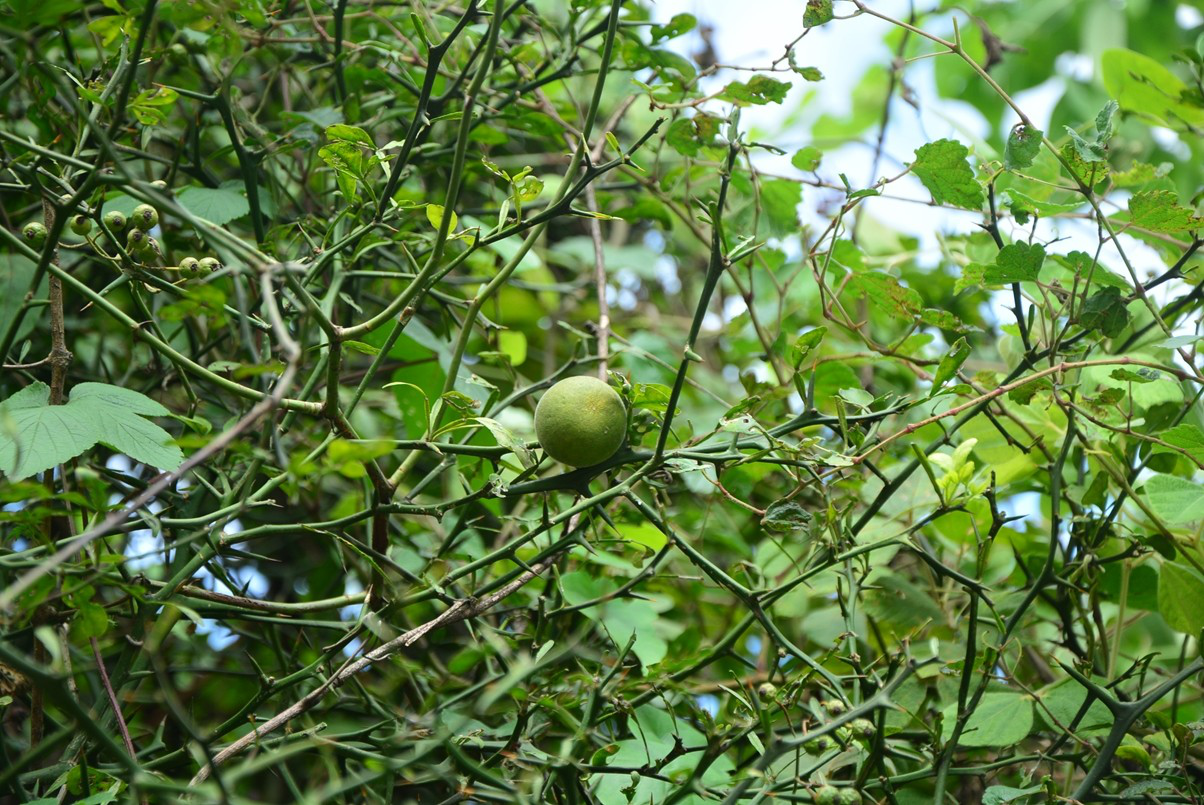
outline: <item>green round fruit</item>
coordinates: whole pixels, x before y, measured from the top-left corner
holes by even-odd
[[[198,260],[199,266],[198,276],[204,277],[222,268],[220,261],[212,257],[205,257]]]
[[[124,231],[127,224],[127,220],[124,214],[116,210],[113,210],[106,213],[103,217],[104,224],[115,234]]]
[[[159,179],[151,182],[151,186],[159,190],[164,191],[168,190],[168,185],[165,180]]]
[[[535,425],[537,437],[545,452],[554,459],[572,467],[594,466],[612,456],[622,444],[626,435],[627,414],[622,399],[610,386],[598,379],[586,376],[576,376],[559,381],[544,394],[536,408]]]
[[[872,721],[862,718],[858,718],[850,722],[848,726],[855,737],[867,740],[872,739],[876,732],[876,726]]]
[[[830,715],[838,716],[843,714],[848,710],[842,701],[835,699],[831,700],[821,701],[820,704]]]
[[[88,216],[81,214],[77,214],[71,218],[69,226],[74,233],[81,236],[85,236],[90,232],[92,225],[92,221]]]
[[[841,801],[841,792],[838,788],[828,785],[824,785],[814,790],[812,794],[813,799],[816,805],[840,805]]]
[[[181,276],[186,279],[193,279],[200,276],[200,272],[199,261],[194,257],[189,256],[180,260],[178,268]]]
[[[128,251],[135,254],[141,253],[148,248],[150,239],[146,232],[138,228],[134,228],[129,231],[127,237],[126,246]]]
[[[158,224],[159,220],[159,216],[155,208],[147,204],[141,204],[134,208],[131,218],[135,225],[140,228],[148,231]]]
[[[22,232],[25,239],[35,248],[41,248],[45,243],[48,236],[48,232],[46,228],[42,223],[36,222],[30,222],[23,227]]]
[[[803,747],[806,752],[813,755],[820,755],[828,751],[833,748],[834,744],[831,738],[827,734],[819,737],[808,740],[804,742]]]

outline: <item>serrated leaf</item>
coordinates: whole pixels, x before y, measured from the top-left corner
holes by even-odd
[[[1114,287],[1107,287],[1088,298],[1080,314],[1080,323],[1085,329],[1098,330],[1108,337],[1114,337],[1120,333],[1129,322],[1130,316],[1125,301],[1121,295],[1120,290]]]
[[[803,24],[805,28],[813,27],[824,24],[830,21],[834,18],[833,4],[832,0],[807,0],[807,5],[803,20]]]
[[[791,87],[790,83],[762,75],[756,75],[747,82],[734,81],[729,83],[721,92],[719,97],[724,100],[730,101],[738,105],[764,105],[770,103],[782,103]]]
[[[1197,229],[1201,226],[1201,222],[1191,209],[1180,206],[1176,192],[1168,190],[1154,190],[1135,193],[1129,200],[1128,205],[1131,223],[1136,226],[1153,231],[1166,233]]]
[[[1011,131],[1005,145],[1004,158],[1004,167],[1009,170],[1018,170],[1030,167],[1041,149],[1044,132],[1039,129],[1027,127],[1023,124],[1017,124]]]
[[[949,203],[969,209],[980,210],[985,199],[982,187],[975,178],[973,171],[966,159],[969,150],[962,144],[953,140],[943,139],[921,146],[916,152],[916,158],[911,167],[913,172],[930,192],[936,204]]]
[[[1029,244],[1021,242],[1007,245],[999,251],[995,263],[986,267],[983,276],[983,281],[991,285],[1038,281],[1045,257],[1044,247],[1039,244]]]

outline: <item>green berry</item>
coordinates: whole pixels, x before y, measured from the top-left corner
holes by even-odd
[[[186,63],[189,55],[187,48],[179,42],[175,42],[168,46],[167,51],[168,58],[177,65],[181,65]]]
[[[36,222],[30,222],[23,228],[22,233],[25,239],[35,248],[41,248],[46,242],[48,235],[47,229],[42,223]]]
[[[151,182],[151,186],[158,190],[165,191],[168,189],[168,185],[166,181],[159,179]]]
[[[103,220],[106,227],[114,233],[119,233],[125,230],[127,224],[127,220],[124,214],[116,210],[112,210],[104,215]]]
[[[872,739],[876,732],[876,726],[872,721],[862,718],[858,718],[850,722],[848,726],[855,737],[867,740]]]
[[[185,279],[194,279],[200,276],[200,272],[199,261],[194,257],[189,256],[182,259],[178,265],[180,276]]]
[[[199,260],[199,272],[198,276],[204,277],[222,268],[220,261],[212,257],[204,257]]]
[[[140,204],[135,208],[131,217],[134,224],[140,228],[148,231],[158,224],[159,220],[159,216],[155,208],[147,204]]]
[[[835,699],[822,701],[819,703],[826,711],[832,715],[837,716],[844,714],[847,709],[845,705],[842,701]]]
[[[69,225],[73,233],[82,236],[86,236],[90,231],[92,227],[92,222],[90,218],[83,214],[79,214],[72,217]]]
[[[150,239],[145,231],[137,228],[132,228],[129,232],[127,236],[126,246],[128,251],[134,254],[139,254],[143,252],[148,248]]]
[[[828,785],[824,785],[814,790],[812,794],[815,805],[841,805],[841,791],[836,787]]]
[[[813,755],[820,755],[832,748],[833,744],[832,739],[826,735],[803,742],[803,747],[806,752]]]

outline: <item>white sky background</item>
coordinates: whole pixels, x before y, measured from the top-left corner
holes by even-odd
[[[808,124],[824,113],[840,115],[849,111],[853,89],[870,64],[888,65],[894,54],[882,42],[891,24],[867,15],[849,19],[837,19],[812,31],[795,50],[798,64],[818,67],[826,78],[813,84],[792,73],[772,74],[794,85],[784,103],[743,108],[740,124],[750,130],[748,139],[771,143],[789,152],[779,157],[758,149],[753,156],[761,170],[788,176],[802,176],[788,161],[795,150],[808,144]],[[688,13],[715,27],[713,41],[720,63],[764,67],[783,54],[786,45],[802,31],[803,0],[657,0],[653,11],[662,22],[679,13]],[[903,77],[920,102],[919,112],[895,94],[883,160],[877,174],[894,175],[913,158],[916,147],[945,136],[969,145],[973,162],[976,141],[990,137],[997,143],[1015,121],[1005,117],[1004,132],[990,132],[980,113],[968,104],[938,96],[933,75],[951,56],[918,61],[908,66]],[[886,223],[890,227],[919,237],[932,265],[939,261],[936,232],[971,231],[983,218],[975,213],[925,206],[931,196],[913,176],[888,186],[886,193],[926,202],[919,204],[885,198],[865,199],[862,214]],[[1062,75],[1090,79],[1096,67],[1088,58],[1059,60],[1057,74],[1040,86],[1013,95],[1021,108],[1056,140],[1061,134],[1049,131],[1049,117],[1062,92]],[[876,179],[870,175],[876,126],[863,136],[869,144],[826,150],[818,174],[834,182],[843,171],[856,189]],[[1065,220],[1037,226],[1037,240],[1064,238],[1057,247],[1060,252],[1080,249],[1094,254],[1098,241],[1092,224]],[[1141,278],[1162,271],[1163,261],[1143,243],[1122,235],[1122,245]],[[801,210],[804,223],[827,224],[816,212],[823,191],[805,186]],[[875,0],[873,8],[896,18],[907,18],[910,6],[907,0]],[[670,42],[676,50],[687,56],[701,49],[701,38],[694,32]],[[704,88],[713,92],[732,80],[747,80],[752,73],[722,70]],[[1181,4],[1178,22],[1185,28],[1200,24],[1200,12]],[[1128,274],[1113,248],[1103,252],[1103,262],[1122,277]],[[952,24],[941,24],[941,17],[928,17],[924,28],[948,37]],[[1176,293],[1177,282],[1162,285],[1154,295],[1163,301]],[[836,2],[836,14],[847,15],[854,9],[850,3]],[[1004,322],[1012,322],[1012,314],[996,306],[996,315]],[[799,107],[809,91],[816,95],[800,115]],[[1012,222],[1008,218],[1001,225],[1007,238]],[[973,29],[959,12],[963,30]],[[1025,230],[1013,233],[1016,239],[1028,237]]]

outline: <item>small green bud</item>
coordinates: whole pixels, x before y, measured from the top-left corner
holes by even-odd
[[[104,224],[115,234],[124,231],[127,225],[127,220],[124,214],[116,210],[113,210],[106,213],[103,218]]]
[[[132,220],[137,227],[148,231],[158,224],[159,220],[159,216],[155,208],[147,204],[140,204],[134,210],[132,216]]]
[[[82,236],[86,236],[90,231],[92,227],[92,220],[87,216],[82,214],[78,214],[72,217],[69,225],[71,230],[76,234]]]
[[[35,248],[41,248],[46,242],[48,235],[47,229],[42,223],[36,222],[30,222],[23,228],[22,233],[25,239]]]
[[[168,188],[167,181],[160,179],[151,182],[151,186],[159,190],[166,191]]]

